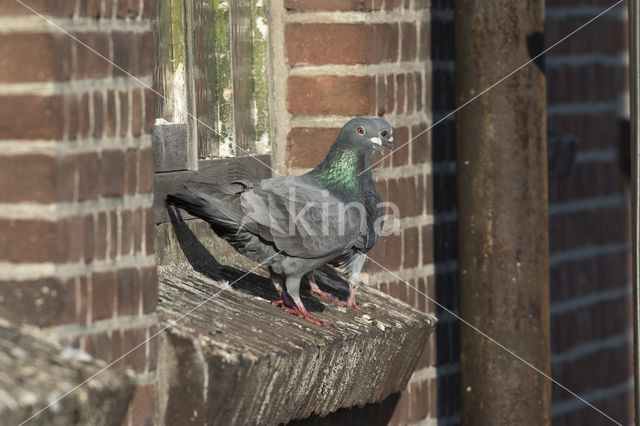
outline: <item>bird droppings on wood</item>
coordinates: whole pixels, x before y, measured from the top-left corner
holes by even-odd
[[[338,409],[382,401],[388,396],[404,389],[435,324],[435,318],[417,311],[404,303],[366,285],[360,286],[359,297],[365,315],[311,295],[308,286],[301,290],[303,301],[312,313],[332,324],[328,329],[288,313],[270,303],[279,297],[260,267],[245,277],[239,278],[258,265],[237,253],[225,242],[215,236],[205,223],[196,220],[157,226],[157,240],[160,286],[158,312],[164,325],[173,324],[162,337],[158,370],[160,381],[169,384],[160,394],[160,416],[166,425],[190,417],[195,424],[277,424],[316,415],[324,416]],[[320,288],[343,300],[348,296],[348,284],[331,269],[323,269],[316,275]],[[226,259],[222,266],[216,259]],[[193,312],[181,317],[200,304]]]

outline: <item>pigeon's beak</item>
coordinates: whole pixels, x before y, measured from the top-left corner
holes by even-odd
[[[369,139],[372,144],[372,146],[375,150],[381,154],[383,154],[384,153],[383,142],[379,137],[371,137]]]
[[[388,138],[383,138],[382,141],[382,145],[392,150],[394,149],[394,143],[393,136],[389,136]]]

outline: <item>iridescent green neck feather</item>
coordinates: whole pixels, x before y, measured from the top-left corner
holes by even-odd
[[[348,149],[342,149],[330,157],[326,158],[320,166],[316,169],[314,174],[319,183],[325,187],[329,187],[345,191],[351,193],[358,193],[360,189],[360,183],[358,177],[358,157],[356,153]]]

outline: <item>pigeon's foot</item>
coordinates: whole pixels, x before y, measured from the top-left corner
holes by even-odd
[[[289,308],[294,309],[295,307],[285,295],[284,292],[280,294],[280,300],[274,301],[270,303],[275,306],[279,306],[281,305],[285,307],[285,308]]]
[[[347,302],[343,302],[337,299],[334,299],[334,303],[344,307],[350,308],[362,314],[364,314],[364,310],[363,312],[357,305],[355,301],[355,298],[353,294],[351,294],[348,299]]]
[[[332,299],[333,297],[332,295],[328,293],[323,291],[318,287],[316,283],[312,282],[310,284],[310,289],[312,293],[326,299]]]
[[[296,307],[294,308],[285,308],[286,312],[292,313],[304,318],[316,324],[321,325],[326,327],[330,327],[330,323],[326,321],[323,321],[315,317],[310,314],[304,309],[300,309]]]

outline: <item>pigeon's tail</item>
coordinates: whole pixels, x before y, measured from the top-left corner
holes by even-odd
[[[240,225],[236,222],[227,217],[221,212],[211,205],[211,203],[199,197],[194,197],[190,195],[182,194],[169,194],[166,199],[167,204],[171,204],[184,210],[190,214],[206,221],[216,230],[237,232]]]

